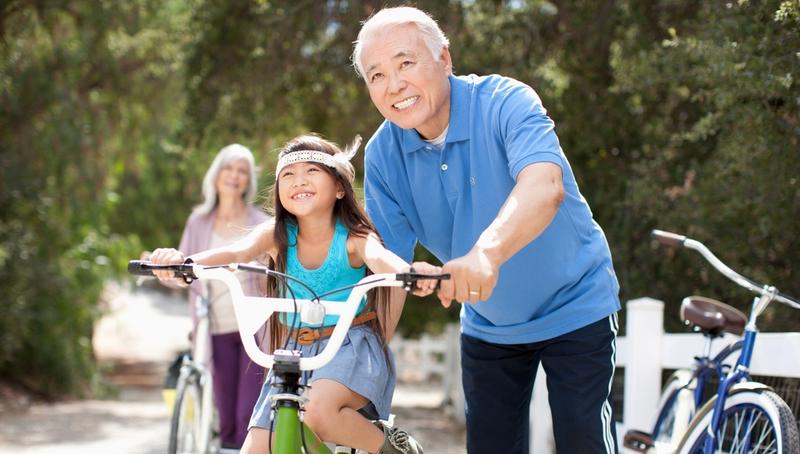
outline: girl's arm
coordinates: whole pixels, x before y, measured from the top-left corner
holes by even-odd
[[[385,248],[376,234],[371,233],[365,237],[357,236],[351,236],[347,242],[349,254],[358,258],[364,263],[375,273],[399,273],[408,272],[411,267],[401,258],[389,250]],[[385,337],[388,342],[393,336],[404,307],[406,292],[400,287],[390,289],[390,298],[385,330]],[[435,289],[437,281],[417,281],[417,288],[412,292],[416,295],[423,296],[432,293]],[[422,262],[415,262],[413,266],[416,272],[431,274],[441,273],[441,268]]]
[[[358,236],[351,236],[347,244],[352,246],[352,251],[348,246],[348,252],[353,254],[360,258],[367,266],[371,270],[375,273],[401,273],[408,272],[411,266],[398,256],[391,251],[385,248],[376,234],[372,233],[364,237]],[[435,290],[437,284],[436,280],[417,281],[417,287],[412,293],[418,296],[425,296],[431,293]],[[429,264],[424,262],[414,262],[413,267],[416,272],[427,274],[436,274],[441,272],[441,268]]]
[[[274,220],[268,220],[254,228],[247,236],[229,245],[205,251],[189,256],[195,263],[206,265],[221,265],[231,263],[246,263],[263,256],[266,252],[274,256],[273,251],[273,246]]]
[[[229,245],[193,254],[189,257],[196,263],[206,265],[219,265],[231,263],[246,263],[264,255],[265,251],[274,257],[273,244],[274,220],[268,220],[258,226],[245,237],[240,240]],[[159,248],[154,251],[150,257],[151,262],[155,264],[181,264],[187,259],[180,251],[170,248]],[[170,271],[154,271],[153,273],[162,281],[176,280]]]

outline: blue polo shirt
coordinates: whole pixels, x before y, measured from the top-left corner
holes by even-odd
[[[440,150],[425,142],[414,129],[403,129],[385,120],[367,144],[365,162],[365,198],[367,211],[388,248],[410,262],[418,241],[443,262],[465,255],[493,220],[513,188],[517,175],[527,165],[539,162],[554,163],[562,168],[565,197],[551,224],[539,236],[500,267],[497,284],[489,300],[461,306],[462,333],[488,342],[510,344],[534,342],[553,338],[585,326],[619,310],[618,285],[606,239],[579,190],[572,171],[555,134],[554,126],[533,89],[518,81],[497,75],[483,76],[450,76],[451,96],[450,124],[444,147]]]

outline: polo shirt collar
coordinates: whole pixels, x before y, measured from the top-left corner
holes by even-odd
[[[450,88],[450,120],[448,133],[446,139],[446,143],[461,141],[469,138],[468,130],[470,103],[470,98],[471,84],[466,80],[451,75],[449,76]],[[424,148],[429,145],[417,132],[414,128],[410,129],[401,129],[402,133],[401,145],[403,152],[413,152]],[[458,115],[453,115],[453,112],[463,113]]]

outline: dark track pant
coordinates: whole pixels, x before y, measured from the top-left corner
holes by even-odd
[[[527,344],[505,345],[488,343],[466,335],[461,335],[462,377],[466,399],[467,449],[469,454],[527,454],[529,450],[529,408],[534,381],[540,360],[545,370],[557,452],[563,454],[617,453],[615,426],[612,416],[610,392],[614,369],[614,358],[617,317],[613,314],[594,323],[552,339]]]
[[[263,368],[252,362],[246,354],[238,332],[212,336],[213,374],[213,382],[215,400],[219,414],[220,440],[227,447],[240,447],[246,436],[247,428],[252,411],[261,389],[264,379]]]

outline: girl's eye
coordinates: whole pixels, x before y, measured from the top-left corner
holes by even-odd
[[[280,176],[281,179],[283,179],[289,176],[293,175],[292,172],[288,171],[284,171]]]

